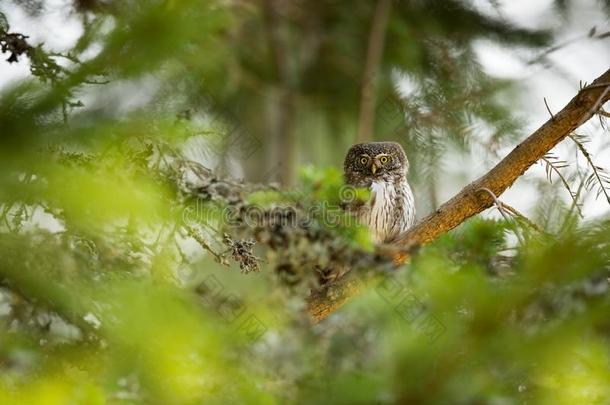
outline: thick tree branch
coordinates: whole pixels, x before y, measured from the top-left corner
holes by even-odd
[[[560,112],[556,114],[536,131],[512,150],[507,156],[486,174],[468,185],[452,198],[405,233],[399,236],[391,245],[380,247],[380,253],[391,255],[396,263],[400,264],[408,260],[408,251],[415,247],[425,244],[454,228],[469,218],[492,206],[494,201],[490,194],[480,190],[487,189],[498,197],[515,182],[526,170],[577,128],[591,118],[610,97],[610,69],[588,86],[583,88]],[[312,295],[309,304],[309,311],[315,321],[319,321],[345,303],[354,290],[343,285],[354,283],[352,278],[328,286]]]
[[[470,217],[488,208],[493,204],[493,200],[488,194],[479,192],[480,188],[489,188],[497,197],[511,186],[524,172],[573,131],[593,116],[601,105],[610,99],[610,69],[590,85],[581,90],[562,110],[516,147],[500,162],[486,174],[467,186],[455,196],[404,234],[399,236],[393,243],[398,246],[407,247],[424,244],[433,240],[442,234],[452,229]]]

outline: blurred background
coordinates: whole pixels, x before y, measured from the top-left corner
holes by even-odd
[[[523,175],[501,198],[538,224],[536,231],[505,219],[492,209],[425,249],[411,262],[319,325],[311,325],[303,308],[313,281],[289,279],[285,276],[316,271],[312,257],[328,259],[327,240],[274,253],[259,249],[262,273],[242,275],[237,264],[223,265],[235,242],[223,238],[213,194],[194,202],[175,190],[186,161],[196,161],[219,176],[301,191],[304,200],[325,200],[322,192],[339,185],[345,151],[355,142],[398,140],[406,150],[420,219],[492,167],[610,65],[610,2],[606,0],[364,0],[360,1],[316,0],[0,0],[0,322],[0,403],[491,403],[606,403],[610,395],[610,325],[608,319],[610,168],[608,123],[598,114]],[[273,205],[283,196],[258,194],[249,200]],[[204,210],[197,224],[185,223],[185,212]],[[294,257],[292,249],[309,250],[309,258]]]
[[[549,118],[544,98],[555,113],[578,91],[580,82],[590,81],[606,70],[609,62],[607,5],[602,1],[542,1],[477,1],[466,4],[448,2],[390,2],[377,6],[375,1],[362,1],[352,7],[334,2],[226,2],[198,32],[156,33],[160,38],[149,38],[143,27],[139,58],[158,58],[149,69],[128,72],[117,66],[110,83],[102,86],[82,85],[74,97],[84,105],[69,109],[73,119],[91,117],[121,118],[153,109],[188,120],[193,129],[184,145],[191,158],[234,177],[263,182],[276,181],[292,187],[301,165],[341,167],[344,151],[359,140],[397,140],[405,146],[411,161],[411,180],[415,185],[420,216],[432,210],[499,161],[512,147]],[[99,10],[111,15],[112,3],[58,1],[3,2],[3,11],[13,31],[28,35],[32,45],[43,44],[51,52],[71,53]],[[545,178],[545,164],[539,164],[505,194],[506,201],[532,215],[546,193],[538,193],[538,183]],[[30,61],[22,57],[18,62],[0,64],[0,89],[8,89],[29,75]],[[595,163],[604,168],[610,159],[599,123],[593,122],[580,131],[592,139],[587,148],[595,155]],[[566,142],[553,153],[573,168],[586,170],[587,162],[575,153],[577,146]],[[79,58],[84,61],[97,58],[104,47],[101,37],[79,46]],[[607,211],[608,200],[582,197],[583,214],[598,215]],[[96,29],[105,34],[112,30],[111,18]],[[55,58],[59,65],[68,67],[73,63],[65,58]],[[376,38],[371,31],[375,19],[380,24]],[[186,45],[193,35],[200,35],[203,40]],[[551,197],[569,201],[569,196],[560,193]],[[362,105],[364,97],[371,100],[364,113]],[[164,46],[170,46],[171,55],[165,54]],[[184,48],[172,48],[172,40]]]

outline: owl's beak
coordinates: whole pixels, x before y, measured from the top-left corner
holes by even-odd
[[[373,162],[371,166],[371,170],[372,174],[375,174],[378,168],[374,162]]]

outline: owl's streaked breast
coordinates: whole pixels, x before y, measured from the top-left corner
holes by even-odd
[[[362,211],[360,216],[362,221],[368,226],[371,231],[373,242],[378,243],[386,242],[397,236],[412,226],[415,220],[415,207],[413,194],[405,178],[400,181],[391,181],[383,180],[373,181],[370,188],[371,192],[371,198],[366,208]]]

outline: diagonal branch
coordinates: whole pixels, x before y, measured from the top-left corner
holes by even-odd
[[[407,252],[416,247],[428,243],[457,226],[469,218],[492,206],[494,201],[490,194],[479,192],[484,187],[498,197],[513,184],[525,171],[577,128],[591,118],[610,97],[610,70],[607,70],[590,85],[583,88],[577,94],[563,109],[517,146],[501,161],[486,174],[468,185],[452,198],[409,230],[401,235],[390,246],[380,246],[380,252],[392,255],[396,263],[404,263],[409,257]],[[318,291],[310,298],[309,311],[315,321],[319,321],[346,302],[352,289],[344,287],[339,280],[322,292]]]

